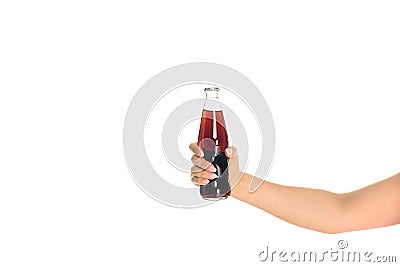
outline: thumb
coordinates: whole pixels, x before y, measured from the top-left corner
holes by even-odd
[[[225,149],[225,154],[228,159],[231,159],[235,157],[236,152],[236,148],[234,147],[229,147]]]

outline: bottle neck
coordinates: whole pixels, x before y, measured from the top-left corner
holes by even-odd
[[[222,110],[221,105],[219,101],[218,97],[206,97],[206,98],[203,109],[205,110],[214,111],[220,111]]]
[[[218,101],[218,91],[216,90],[212,91],[206,91],[206,98],[216,98]]]
[[[205,110],[214,111],[220,111],[222,110],[221,105],[219,101],[218,95],[218,91],[206,91],[206,98],[203,109]]]

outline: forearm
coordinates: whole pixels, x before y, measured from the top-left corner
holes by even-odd
[[[251,205],[255,206],[273,215],[290,223],[306,228],[327,233],[336,233],[357,230],[362,230],[392,225],[400,223],[400,173],[386,179],[352,192],[341,194],[337,194],[323,190],[279,185],[264,180],[262,184],[254,193],[249,193],[249,185],[253,176],[244,173],[242,178],[232,190],[231,195],[236,198]]]
[[[340,195],[330,192],[322,190],[296,187],[286,186],[275,184],[264,180],[262,184],[254,193],[249,193],[249,185],[253,176],[245,173],[242,178],[232,190],[231,196],[261,209],[281,219],[293,224],[306,228],[322,232],[333,233],[343,231],[344,228],[341,216],[342,207],[341,206]],[[260,179],[255,177],[254,179]]]

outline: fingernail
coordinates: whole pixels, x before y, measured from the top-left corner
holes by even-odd
[[[204,185],[209,183],[209,180],[207,179],[202,179],[201,181],[203,185],[204,183]]]
[[[216,172],[217,171],[215,167],[213,165],[209,165],[211,166],[207,167],[207,170],[211,172]]]
[[[219,177],[214,173],[210,173],[208,174],[209,178],[214,179]]]
[[[200,150],[196,153],[199,157],[203,157],[204,155],[203,151],[201,150]]]
[[[225,150],[228,154],[232,155],[233,151],[231,150],[233,149],[227,148]]]

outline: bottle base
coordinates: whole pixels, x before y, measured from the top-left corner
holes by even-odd
[[[202,196],[202,198],[206,200],[213,201],[223,200],[228,198],[228,195],[223,195],[217,196],[219,195],[214,195],[212,196]]]

